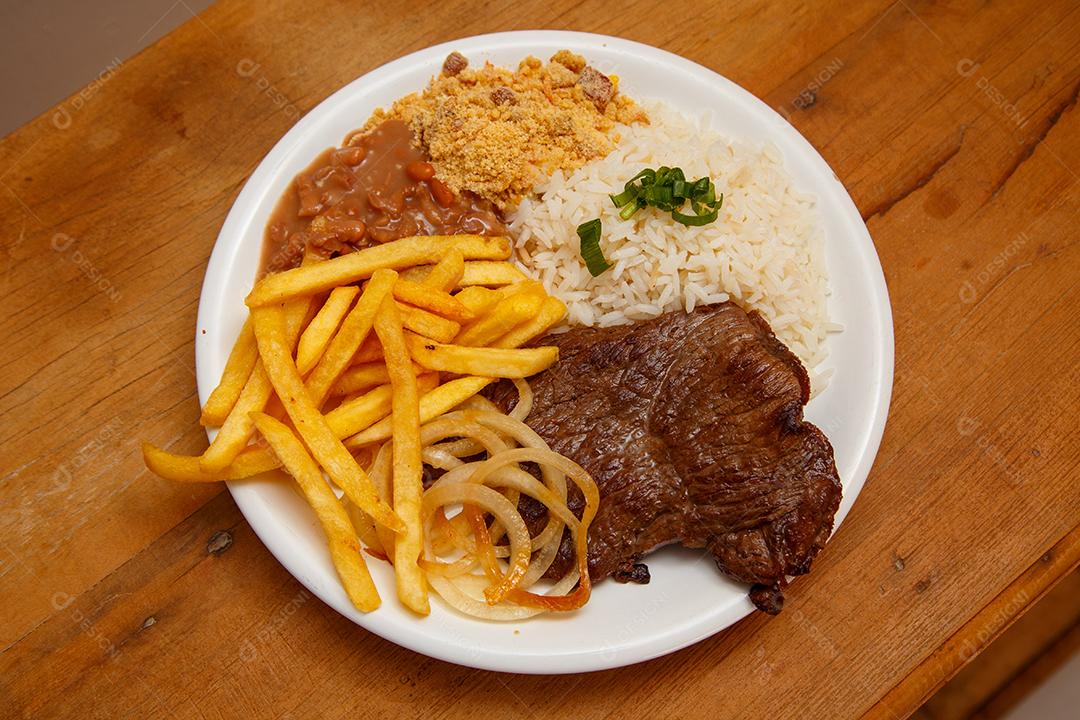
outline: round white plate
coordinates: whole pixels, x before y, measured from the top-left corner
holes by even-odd
[[[603,72],[620,76],[620,88],[632,97],[661,99],[686,112],[712,111],[713,125],[728,136],[777,145],[800,191],[816,193],[824,222],[832,292],[829,311],[846,331],[830,337],[828,366],[835,370],[829,387],[807,406],[807,418],[827,431],[845,491],[836,525],[848,512],[870,470],[884,427],[892,385],[893,359],[892,317],[883,274],[870,236],[845,188],[814,148],[778,114],[748,92],[710,70],[662,50],[613,37],[558,31],[528,31],[493,34],[458,40],[410,54],[353,81],[313,109],[282,138],[259,165],[239,195],[222,228],[208,266],[199,306],[196,353],[199,394],[203,403],[219,379],[229,351],[246,315],[244,298],[252,286],[267,217],[293,177],[326,147],[339,144],[349,131],[362,125],[374,109],[425,86],[450,51],[462,51],[474,65],[486,60],[513,67],[528,53],[545,59],[564,47],[581,54]],[[476,668],[525,673],[570,673],[617,667],[660,656],[699,641],[735,623],[753,610],[745,587],[726,580],[702,553],[667,547],[648,558],[653,581],[645,586],[601,582],[585,609],[563,616],[551,615],[517,623],[488,623],[460,615],[435,598],[429,618],[417,618],[397,603],[390,568],[381,562],[368,562],[384,600],[380,610],[365,615],[353,609],[340,585],[313,513],[288,485],[254,479],[228,484],[239,507],[264,544],[301,583],[343,615],[392,642],[433,657]],[[804,580],[796,580],[789,591],[797,595]]]

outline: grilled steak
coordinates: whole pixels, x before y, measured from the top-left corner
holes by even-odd
[[[820,430],[802,419],[802,410],[809,397],[809,380],[799,360],[775,337],[764,319],[731,303],[701,307],[691,313],[670,313],[651,321],[604,329],[577,329],[536,342],[560,347],[559,364],[531,380],[536,400],[527,421],[554,449],[581,464],[598,483],[603,502],[590,530],[589,576],[643,582],[649,577],[640,559],[653,549],[671,543],[709,549],[722,573],[753,586],[750,599],[764,612],[779,613],[786,576],[807,573],[812,559],[829,537],[842,492],[829,442]],[[572,550],[568,533],[549,576],[562,576],[571,564]],[[522,511],[530,524],[543,522],[544,509],[537,503],[523,500]],[[508,407],[512,393],[497,387],[494,398]],[[571,507],[579,512],[582,498],[572,497]]]

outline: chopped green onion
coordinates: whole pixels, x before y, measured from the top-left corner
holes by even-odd
[[[716,220],[718,216],[718,211],[714,210],[705,214],[700,213],[693,215],[684,214],[673,210],[671,214],[674,220],[686,226],[702,226],[710,223]]]
[[[633,202],[623,206],[619,213],[620,217],[625,220],[630,218],[632,216],[639,210],[646,206],[645,200],[638,198]]]
[[[637,199],[638,191],[636,187],[632,187],[619,194],[609,196],[617,209]]]
[[[609,196],[615,207],[620,209],[620,217],[625,220],[631,217],[644,207],[650,206],[672,214],[673,219],[685,225],[699,226],[716,221],[723,198],[717,199],[715,186],[707,176],[688,182],[682,168],[662,166],[656,169],[645,168],[624,184],[624,191]],[[682,205],[690,201],[694,215],[681,212]]]
[[[662,166],[656,169],[645,168],[625,183],[623,191],[609,196],[614,206],[619,209],[619,217],[624,220],[629,219],[639,211],[650,206],[662,211],[670,213],[673,220],[686,226],[701,226],[717,221],[723,201],[723,194],[717,195],[715,186],[708,176],[688,182],[682,168]],[[610,266],[605,259],[599,245],[601,222],[598,218],[578,226],[577,232],[581,240],[581,253],[591,274],[595,277],[607,270]],[[688,200],[694,214],[685,213],[681,211]]]
[[[591,275],[595,277],[600,275],[611,267],[605,258],[599,244],[602,228],[601,220],[597,218],[577,226],[577,233],[580,239],[580,253]]]

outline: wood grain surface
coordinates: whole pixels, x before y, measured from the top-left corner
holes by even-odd
[[[485,717],[904,717],[1080,561],[1080,246],[1080,111],[1080,8],[1073,2],[702,2],[679,8],[642,2],[529,1],[364,3],[274,0],[219,3],[0,142],[0,219],[2,223],[0,410],[0,714],[8,717]],[[501,675],[436,662],[387,643],[343,619],[305,591],[260,544],[223,488],[170,485],[143,470],[137,441],[149,438],[176,452],[199,453],[205,446],[195,393],[193,339],[200,282],[221,221],[251,170],[298,117],[346,82],[407,52],[464,35],[523,28],[577,29],[618,35],[668,49],[722,73],[781,111],[819,149],[851,192],[877,245],[895,309],[897,370],[892,409],[876,465],[853,511],[807,577],[795,581],[780,617],[752,616],[723,633],[668,657],[620,670],[568,677]]]
[[[1016,702],[1025,698],[1035,686],[1070,658],[1066,651],[1073,648],[1080,639],[1080,571],[1074,571],[1062,579],[1034,606],[938,691],[912,716],[918,720],[961,720],[974,717],[989,719],[1003,716]]]

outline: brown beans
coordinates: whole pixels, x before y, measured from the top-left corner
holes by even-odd
[[[364,147],[360,146],[348,146],[336,150],[334,154],[336,160],[348,166],[355,166],[360,164],[366,156],[366,151]]]
[[[435,168],[430,162],[417,161],[411,163],[406,166],[406,172],[409,177],[417,181],[425,181],[431,179],[435,174]]]
[[[320,188],[317,187],[310,175],[304,174],[296,176],[296,188],[299,205],[298,215],[303,218],[316,216],[322,208],[320,201]]]
[[[404,207],[405,199],[403,190],[381,189],[383,190],[370,190],[367,195],[369,205],[393,217],[400,216]]]
[[[342,217],[340,218],[332,218],[328,223],[328,229],[335,237],[348,242],[355,242],[363,239],[366,228],[365,222],[355,219]]]
[[[427,182],[434,198],[439,205],[445,208],[450,206],[454,200],[454,194],[443,182],[432,176]]]
[[[314,164],[296,177],[292,195],[277,205],[269,224],[275,231],[267,233],[265,258],[273,258],[280,254],[284,259],[272,267],[275,271],[298,265],[306,243],[322,256],[345,253],[408,236],[433,234],[448,235],[464,233],[502,235],[507,231],[495,207],[465,191],[458,195],[436,179],[438,168],[415,144],[415,136],[409,125],[399,120],[388,120],[353,137],[349,145],[325,150]],[[282,251],[290,242],[294,245],[289,253]]]

